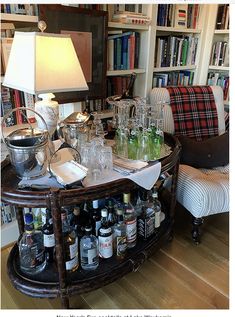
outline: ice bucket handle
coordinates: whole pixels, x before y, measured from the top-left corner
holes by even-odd
[[[29,121],[27,117],[28,116],[24,114],[24,111],[31,111],[35,113],[42,121],[45,126],[45,130],[47,131],[49,138],[49,134],[47,125],[45,121],[41,115],[37,112],[34,110],[30,108],[24,107],[18,107],[14,109],[13,109],[5,114],[3,117],[1,125],[1,134],[3,142],[6,144],[4,133],[4,125],[5,121],[10,115],[11,114],[19,110],[26,119],[27,121],[32,131],[33,129],[32,125]]]

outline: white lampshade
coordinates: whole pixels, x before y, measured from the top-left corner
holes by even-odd
[[[56,92],[77,91],[88,90],[88,87],[71,39],[69,35],[29,32],[15,32],[14,38],[9,58],[4,80],[3,85],[12,88],[33,94],[40,94],[50,92]]]

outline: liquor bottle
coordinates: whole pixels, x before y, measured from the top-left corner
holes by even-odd
[[[123,195],[124,209],[125,211],[124,215],[124,219],[126,226],[127,244],[127,248],[131,248],[135,246],[136,245],[137,235],[137,220],[136,213],[134,208],[130,202],[130,193],[124,193]]]
[[[126,226],[124,222],[123,215],[123,209],[121,208],[117,208],[116,212],[117,214],[117,222],[114,226],[113,241],[114,239],[114,252],[118,260],[119,259],[123,259],[125,256],[127,248],[127,247]]]
[[[108,212],[106,208],[103,208],[101,211],[101,226],[99,229],[98,236],[99,252],[99,256],[102,258],[108,258],[112,257],[113,253],[113,239],[112,230],[108,223]]]
[[[138,235],[143,238],[146,239],[151,236],[154,232],[155,226],[155,208],[154,203],[149,200],[148,199],[148,194],[146,190],[142,190],[141,192],[142,210],[140,217],[138,219]]]
[[[98,200],[93,200],[92,203],[93,208],[92,211],[92,219],[93,221],[92,225],[93,229],[93,233],[97,238],[98,236],[98,231],[101,226],[101,217],[100,213],[99,204]]]
[[[79,206],[75,206],[73,210],[73,213],[70,222],[70,224],[74,229],[78,238],[78,242],[79,242],[81,238],[84,234],[84,229],[82,225],[81,226],[80,212],[80,208]]]
[[[33,215],[30,213],[26,213],[24,217],[25,225],[25,231],[22,236],[18,244],[19,250],[20,267],[23,272],[33,275],[42,272],[46,265],[45,249],[43,243],[43,235],[41,231],[34,229],[33,219]]]
[[[161,219],[161,204],[158,198],[158,193],[157,188],[154,187],[152,195],[153,205],[154,205],[155,217],[155,228],[159,228],[160,227]]]
[[[80,249],[81,267],[85,270],[93,270],[97,268],[99,264],[98,242],[98,240],[92,233],[92,228],[91,226],[87,226],[86,228],[85,226],[85,235],[81,238],[80,243]]]
[[[62,225],[63,241],[64,253],[66,270],[69,272],[74,272],[79,267],[78,256],[78,239],[76,235],[75,230],[70,226],[68,221],[67,218],[66,212],[62,207],[61,214]]]
[[[112,200],[109,199],[108,202],[107,211],[108,209],[108,224],[112,229],[113,232],[113,228],[116,222],[115,212],[114,207]]]
[[[43,241],[45,249],[46,256],[47,262],[53,262],[54,258],[55,242],[54,232],[53,227],[53,222],[51,214],[51,212],[48,208],[46,211],[46,223],[43,225],[42,229],[43,237]]]
[[[130,80],[128,86],[124,91],[122,95],[115,96],[113,100],[114,101],[118,101],[124,99],[133,99],[133,95],[134,85],[137,75],[134,71],[131,75]]]

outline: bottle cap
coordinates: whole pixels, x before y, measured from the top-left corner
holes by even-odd
[[[101,210],[101,216],[103,217],[107,217],[108,213],[107,208],[106,210],[105,208]]]
[[[33,215],[30,213],[26,213],[24,217],[25,223],[27,225],[29,225],[33,223]]]
[[[79,207],[75,207],[73,211],[73,212],[75,216],[79,216],[80,214],[80,208]]]
[[[119,208],[117,208],[116,213],[118,215],[123,215],[123,209]]]
[[[85,228],[85,232],[91,232],[92,231],[92,227],[90,226],[86,226]]]
[[[130,201],[130,193],[123,193],[123,199],[124,203],[129,203]]]
[[[98,209],[98,200],[93,200],[92,204],[94,209]]]

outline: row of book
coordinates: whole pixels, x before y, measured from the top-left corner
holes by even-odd
[[[140,40],[140,33],[131,31],[130,32],[126,32],[119,34],[112,35],[108,36],[108,55],[107,53],[108,61],[108,70],[125,70],[137,68],[139,67],[139,62]]]
[[[224,96],[224,100],[228,100],[229,90],[229,76],[228,74],[224,74],[220,72],[210,72],[208,73],[207,84],[210,85],[218,85],[222,87],[223,88]]]
[[[117,76],[113,77],[107,77],[107,95],[109,96],[118,95],[122,95],[123,91],[125,91],[127,88],[129,84],[130,78],[130,76]]]
[[[225,66],[225,67],[229,66],[229,43],[226,41],[218,41],[213,44],[211,54],[210,61],[210,65],[219,66]]]
[[[157,26],[173,27],[178,28],[191,28],[195,29],[198,25],[200,6],[199,4],[159,4],[158,6],[157,21]]]
[[[2,13],[17,14],[27,15],[34,16],[38,16],[38,5],[36,4],[1,4],[1,11]]]
[[[219,3],[218,8],[216,23],[216,29],[229,29],[229,4],[220,4]]]
[[[1,117],[2,117],[7,114],[15,108],[24,107],[35,110],[34,109],[35,100],[34,95],[14,89],[9,88],[7,87],[1,86]],[[35,113],[29,110],[28,111],[24,110],[26,111],[18,111],[10,112],[12,113],[8,116],[3,124],[7,127],[12,126],[16,124],[20,124],[27,123],[27,122],[34,123],[35,121]]]
[[[155,67],[166,67],[179,66],[194,65],[195,63],[196,56],[198,44],[198,37],[191,35],[183,36],[185,35],[179,36],[174,36],[168,35],[170,36],[162,36],[156,38],[155,61]]]
[[[193,71],[176,71],[174,72],[158,73],[154,73],[153,76],[152,88],[157,87],[176,86],[184,86],[193,85],[194,73]]]
[[[1,225],[5,224],[10,223],[16,219],[16,214],[15,207],[1,202]]]

